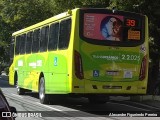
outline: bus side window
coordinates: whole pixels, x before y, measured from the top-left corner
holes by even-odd
[[[71,19],[66,19],[68,20],[61,21],[60,26],[60,30],[59,39],[58,48],[61,49],[67,49],[69,44],[70,37],[71,27]]]
[[[26,47],[26,52],[27,54],[31,53],[32,46],[33,32],[31,32],[27,33]]]
[[[20,43],[19,48],[20,46],[19,50],[20,48],[20,54],[24,54],[25,52],[25,44],[26,38],[26,34],[24,34],[20,36],[21,40],[20,38]]]
[[[39,51],[39,47],[40,37],[40,29],[38,29],[34,31],[33,36],[32,50],[33,54],[34,53]]]
[[[59,27],[59,23],[55,23],[50,26],[49,36],[48,49],[49,50],[57,50],[58,39]]]
[[[44,26],[41,30],[41,34],[40,45],[40,52],[48,51],[47,50],[48,36],[49,27],[47,25],[45,28]]]
[[[16,40],[15,53],[15,55],[18,55],[19,53],[19,46],[20,36],[18,36],[17,35]]]

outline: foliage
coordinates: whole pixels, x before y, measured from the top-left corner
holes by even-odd
[[[9,47],[11,38],[11,34],[15,31],[19,30],[26,27],[36,23],[60,13],[69,10],[67,9],[72,9],[78,7],[82,7],[86,6],[93,7],[104,7],[108,6],[109,0],[63,0],[0,0],[0,10],[1,8],[0,15],[0,66],[4,66],[3,67],[7,65],[6,62],[9,63]]]
[[[157,26],[158,24],[160,28],[160,14],[159,10],[160,2],[159,0],[154,0],[154,3],[149,0],[0,0],[0,10],[1,8],[0,15],[0,64],[5,62],[9,60],[8,52],[11,35],[13,32],[41,21],[48,18],[65,11],[78,7],[96,7],[107,8],[111,9],[114,7],[119,10],[125,10],[140,13],[145,14],[148,16],[149,20],[149,31],[150,45],[151,58],[156,59],[157,59],[157,56],[160,56],[156,54],[160,53],[160,49],[159,44],[160,46],[160,33],[158,28]]]

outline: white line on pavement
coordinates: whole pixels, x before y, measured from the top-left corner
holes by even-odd
[[[44,105],[38,102],[35,103],[39,105],[40,105],[53,110],[58,111],[62,111],[62,110],[48,106],[49,105]]]
[[[21,98],[24,98],[22,96],[11,93],[11,95]]]
[[[139,109],[143,111],[149,111],[149,110],[137,107],[135,107],[133,106],[120,103],[108,102],[106,103],[117,104],[125,106],[134,108]]]

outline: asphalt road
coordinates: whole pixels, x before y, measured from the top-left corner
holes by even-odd
[[[24,95],[20,95],[22,96],[16,94],[16,88],[8,84],[8,81],[4,80],[1,77],[0,82],[0,87],[5,95],[10,105],[16,107],[17,110],[19,114],[16,120],[52,120],[56,119],[65,120],[91,120],[89,119],[96,120],[126,120],[130,119],[133,120],[147,120],[159,120],[159,118],[157,117],[130,117],[131,115],[128,114],[129,117],[119,117],[115,117],[116,112],[118,112],[126,114],[127,112],[130,113],[134,112],[138,114],[145,113],[143,112],[150,113],[157,113],[157,111],[160,111],[160,106],[156,105],[158,106],[143,103],[130,101],[130,97],[111,97],[110,101],[109,101],[105,104],[99,105],[93,104],[89,104],[87,99],[83,98],[70,98],[68,97],[63,99],[57,103],[56,104],[52,104],[46,105],[40,104],[37,93],[28,93]],[[108,113],[113,116],[108,117]],[[37,117],[32,117],[35,116]]]

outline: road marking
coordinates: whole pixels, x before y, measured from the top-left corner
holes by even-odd
[[[137,107],[135,107],[133,106],[120,103],[107,102],[107,103],[116,104],[122,105],[125,106],[134,108],[139,109],[145,111],[151,111],[149,110]],[[129,111],[128,110],[128,112],[129,112]]]
[[[21,98],[24,98],[22,96],[11,93],[11,95]]]
[[[42,104],[38,102],[36,102],[37,104],[51,109],[57,111],[62,111],[62,110],[55,108]]]
[[[129,102],[139,105],[146,107],[152,108],[155,109],[160,110],[160,108],[158,108],[153,106],[147,105],[149,104],[145,104],[141,103],[143,104],[135,102],[127,101],[127,102],[131,103]]]
[[[9,91],[7,90],[2,89],[2,91],[4,94],[5,95],[10,95],[15,96],[20,98],[24,98],[21,96],[13,93],[9,93]]]

